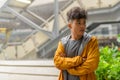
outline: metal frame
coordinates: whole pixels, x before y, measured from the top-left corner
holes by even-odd
[[[46,24],[47,27],[49,27],[49,25],[48,21],[47,21],[43,18],[37,15],[33,12],[28,9],[26,11],[33,16],[42,21]],[[41,27],[42,27],[42,26],[41,25]]]
[[[21,20],[23,21],[31,27],[36,29],[37,30],[42,32],[47,35],[50,39],[53,39],[54,38],[52,34],[50,34],[52,33],[43,29],[39,26],[25,17],[20,14],[13,9],[7,6],[6,5],[6,9],[12,13],[12,14],[16,16]]]
[[[1,0],[5,2],[2,3],[2,5],[0,5],[0,10],[2,8],[7,4],[8,0]]]
[[[60,11],[60,15],[64,21],[67,26],[67,22],[68,23],[67,19],[65,19],[65,16],[64,18],[62,11]]]
[[[37,32],[37,30],[35,30],[24,39],[21,41],[23,42],[27,41],[31,36]]]
[[[55,0],[54,7],[54,14],[55,14],[54,18],[54,22],[52,32],[53,30],[53,36],[55,36],[55,39],[58,35],[59,37],[59,5],[58,0]]]

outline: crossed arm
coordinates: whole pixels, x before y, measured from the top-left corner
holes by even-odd
[[[54,63],[57,68],[61,70],[66,70],[77,66],[81,64],[82,62],[83,61],[81,56],[77,56],[72,58],[66,57],[65,56],[64,48],[61,42],[59,42],[58,47],[55,54],[54,59]]]
[[[99,62],[99,50],[98,46],[97,39],[92,39],[90,43],[89,44],[89,52],[87,54],[87,60],[86,58],[85,62],[83,62],[83,58],[81,56],[77,56],[72,58],[62,57],[61,54],[64,55],[64,47],[63,47],[61,42],[59,42],[58,49],[57,47],[56,53],[54,57],[54,62],[57,68],[59,68],[61,70],[66,70],[72,75],[82,75],[90,73],[96,70],[97,67]]]

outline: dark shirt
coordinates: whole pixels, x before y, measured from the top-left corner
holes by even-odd
[[[67,57],[72,57],[70,58],[77,56],[78,56],[78,52],[81,44],[81,40],[83,39],[77,40],[72,40],[70,38],[65,46],[65,52],[66,50]],[[73,75],[69,74],[65,69],[64,74],[64,79],[67,80],[80,80],[80,77],[78,76]]]

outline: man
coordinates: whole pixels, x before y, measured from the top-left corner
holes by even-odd
[[[68,25],[69,28],[71,32],[71,34],[67,36],[62,38],[59,42],[58,47],[55,54],[54,58],[54,62],[56,67],[61,70],[59,77],[59,80],[96,80],[96,77],[94,71],[97,69],[99,61],[99,52],[98,43],[96,37],[90,35],[85,32],[86,26],[87,12],[85,10],[78,7],[74,7],[67,13]]]

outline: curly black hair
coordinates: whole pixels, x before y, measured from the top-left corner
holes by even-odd
[[[75,19],[81,19],[82,18],[87,19],[87,11],[85,9],[78,7],[74,7],[68,11],[67,14],[67,18],[68,22]]]

